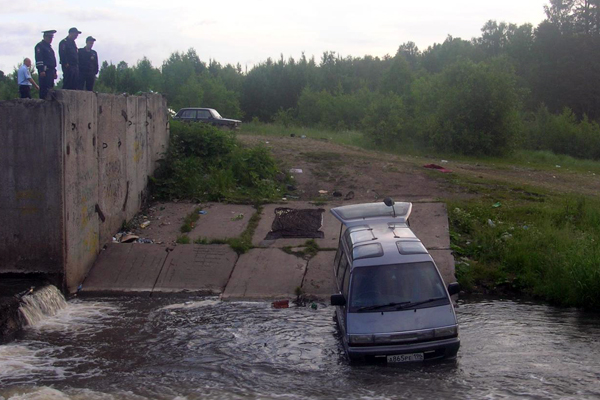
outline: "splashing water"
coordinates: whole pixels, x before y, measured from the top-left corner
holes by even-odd
[[[59,310],[63,309],[67,306],[67,302],[62,294],[55,286],[49,285],[29,295],[24,296],[22,299],[22,304],[19,309],[20,314],[26,325],[31,326],[41,321],[48,316],[54,316]]]

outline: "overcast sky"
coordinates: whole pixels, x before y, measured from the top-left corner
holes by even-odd
[[[319,60],[323,51],[334,51],[343,56],[375,56],[394,55],[399,45],[413,40],[422,51],[434,43],[442,43],[448,34],[465,39],[480,36],[480,29],[486,21],[491,19],[519,24],[531,23],[535,26],[544,19],[543,5],[549,2],[545,0],[420,0],[368,1],[308,0],[300,1],[270,0],[240,1],[228,0],[194,1],[172,0],[122,0],[106,1],[72,0],[32,1],[0,0],[0,70],[10,72],[26,57],[34,58],[34,45],[41,40],[41,30],[57,29],[53,45],[58,58],[58,42],[66,36],[69,28],[75,25],[82,33],[77,40],[78,47],[84,47],[86,36],[91,35],[97,39],[94,49],[98,51],[100,61],[107,60],[116,64],[123,60],[132,66],[145,55],[158,67],[173,52],[186,50],[193,46],[203,61],[214,59],[223,64],[238,63],[248,68],[270,57],[276,59],[281,56],[298,58],[302,52]]]

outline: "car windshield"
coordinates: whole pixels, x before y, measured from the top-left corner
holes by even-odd
[[[406,308],[435,306],[449,303],[443,283],[433,263],[429,262],[421,262],[357,268],[353,269],[350,300],[350,312],[380,311],[387,309],[398,310]]]
[[[222,119],[222,116],[215,110],[210,110],[214,118],[218,119]]]

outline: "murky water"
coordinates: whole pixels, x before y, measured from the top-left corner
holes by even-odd
[[[375,365],[350,366],[345,360],[333,319],[333,307],[273,309],[267,303],[223,303],[215,299],[188,302],[181,299],[133,299],[72,300],[65,309],[27,329],[16,341],[0,347],[0,399],[222,399],[293,399],[482,398],[600,398],[600,316],[535,304],[509,301],[462,301],[458,310],[462,345],[456,362],[397,366]]]

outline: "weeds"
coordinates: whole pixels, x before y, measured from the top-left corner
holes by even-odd
[[[457,257],[456,273],[460,283],[464,288],[482,291],[523,293],[544,299],[558,305],[584,307],[596,309],[600,307],[600,200],[565,195],[553,197],[542,204],[521,199],[503,200],[502,207],[492,208],[488,199],[479,199],[463,202],[449,202],[449,213],[453,248]]]
[[[197,207],[184,218],[184,222],[180,229],[181,234],[182,233],[188,233],[192,231],[195,226],[195,224],[198,220],[200,216],[198,211],[202,211],[200,207]]]
[[[188,235],[184,234],[183,235],[179,235],[176,240],[176,243],[181,244],[190,244],[191,242],[191,241]]]
[[[171,125],[171,135],[169,147],[165,158],[150,181],[156,197],[165,199],[178,198],[199,199],[211,201],[254,202],[262,202],[279,198],[283,183],[277,179],[280,174],[276,164],[268,149],[264,147],[242,148],[233,135],[206,124],[189,124],[173,121]]]

